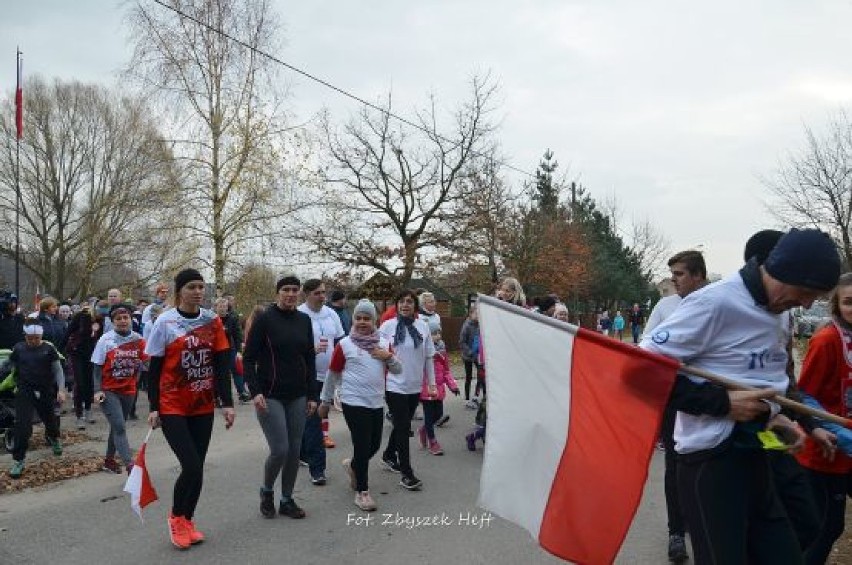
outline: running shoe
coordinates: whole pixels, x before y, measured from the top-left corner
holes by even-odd
[[[441,446],[437,440],[431,440],[429,444],[429,451],[432,455],[439,456],[444,455],[444,451],[442,450]]]
[[[320,474],[319,476],[313,477],[312,477],[311,481],[313,485],[318,486],[322,486],[326,485],[327,481],[327,479],[324,474]]]
[[[191,545],[191,538],[189,529],[185,518],[180,516],[173,516],[171,512],[169,512],[167,521],[171,543],[177,548],[183,550],[188,549]]]
[[[446,415],[442,415],[436,422],[435,425],[438,427],[442,427],[449,421],[450,417],[451,416],[444,414]]]
[[[276,514],[274,500],[274,491],[267,491],[262,488],[260,490],[260,511],[263,517],[268,518],[275,518]]]
[[[399,484],[408,490],[419,490],[422,486],[422,481],[412,474],[402,476]]]
[[[377,506],[375,502],[370,495],[368,491],[365,491],[356,493],[355,497],[354,502],[357,507],[363,511],[367,512],[371,512],[377,510]]]
[[[63,449],[61,441],[58,437],[56,438],[48,438],[47,440],[50,445],[55,456],[61,456],[63,452]]]
[[[293,498],[288,498],[290,499],[280,501],[279,514],[287,516],[294,519],[299,519],[303,518],[307,515],[304,510],[296,504]]]
[[[109,473],[116,474],[121,474],[121,470],[116,460],[112,457],[106,457],[102,465],[101,470]]]
[[[193,521],[185,518],[185,524],[188,530],[190,537],[190,541],[191,545],[195,545],[201,543],[205,540],[205,535],[201,532],[197,530]]]
[[[397,461],[383,456],[381,462],[382,466],[387,470],[391,472],[397,473],[401,473],[399,465]]]
[[[336,445],[332,438],[327,435],[323,437],[323,446],[328,449],[331,449],[336,447]]]
[[[689,557],[686,547],[685,540],[683,535],[673,534],[669,536],[668,553],[668,557],[670,562],[678,564],[688,561]]]
[[[9,476],[14,479],[19,479],[22,475],[24,470],[25,464],[24,460],[14,460],[11,467],[9,472]]]
[[[465,437],[467,445],[467,449],[472,452],[476,451],[476,441],[474,433],[471,433],[465,436]]]

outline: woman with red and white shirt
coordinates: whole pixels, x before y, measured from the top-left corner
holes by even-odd
[[[176,307],[162,313],[155,322],[144,351],[150,358],[148,395],[151,411],[147,420],[153,428],[162,426],[164,436],[181,464],[181,472],[175,484],[172,509],[168,517],[171,542],[181,550],[204,540],[204,535],[195,528],[193,517],[203,483],[203,467],[213,428],[214,397],[218,396],[222,403],[226,428],[231,428],[235,418],[229,373],[230,346],[220,318],[212,311],[200,308],[204,297],[205,284],[199,272],[193,269],[185,269],[175,276]]]
[[[99,338],[91,358],[93,366],[94,400],[99,403],[110,426],[110,429],[103,469],[118,475],[121,471],[115,459],[115,454],[117,449],[129,475],[132,464],[132,458],[125,427],[125,423],[134,404],[136,394],[138,377],[147,358],[144,352],[146,341],[137,333],[132,331],[132,308],[125,304],[116,304],[110,311],[109,315],[114,327]]]

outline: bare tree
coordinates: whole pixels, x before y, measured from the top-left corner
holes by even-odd
[[[310,246],[310,253],[353,267],[368,267],[385,274],[396,276],[404,285],[411,279],[416,265],[426,253],[441,247],[443,240],[439,226],[448,205],[461,196],[460,178],[468,161],[483,145],[493,128],[488,119],[496,89],[489,77],[473,77],[470,98],[452,114],[452,126],[443,132],[436,97],[431,97],[428,107],[417,113],[418,130],[397,122],[391,117],[392,97],[388,96],[383,112],[365,108],[338,133],[326,115],[321,124],[330,160],[326,175],[324,208],[307,221],[302,237]]]
[[[441,264],[458,264],[464,272],[464,266],[475,264],[487,266],[487,280],[477,280],[475,286],[483,286],[487,283],[496,284],[503,267],[503,256],[507,239],[512,238],[510,219],[512,211],[517,205],[517,197],[513,195],[501,174],[501,164],[496,148],[492,148],[472,158],[466,172],[460,179],[460,197],[454,200],[442,216],[441,229],[444,233],[442,246],[448,252]],[[484,273],[481,269],[476,269],[477,278],[481,278]]]
[[[828,232],[839,242],[846,264],[852,266],[852,163],[852,123],[847,114],[841,112],[832,119],[825,135],[819,136],[809,127],[805,128],[806,146],[800,153],[791,155],[786,163],[780,165],[775,178],[765,182],[776,198],[767,207],[784,224],[802,227],[816,227]]]
[[[152,235],[137,218],[154,201],[167,207],[173,188],[169,154],[144,103],[139,99],[119,95],[102,87],[58,80],[49,85],[37,76],[26,82],[27,102],[20,170],[22,255],[21,261],[50,293],[57,296],[88,294],[94,273],[122,265],[132,265],[140,253],[147,253],[145,242]],[[14,125],[5,112],[0,115],[0,129],[6,142],[0,156],[0,212],[3,216],[1,253],[13,258],[16,200],[15,187]],[[6,100],[2,106],[11,107],[11,100]]]
[[[292,209],[290,186],[284,182],[286,163],[282,164],[288,138],[274,66],[259,52],[274,52],[277,48],[278,21],[272,13],[269,0],[167,0],[173,10],[137,3],[129,15],[136,47],[127,72],[175,113],[170,134],[176,156],[181,163],[184,222],[181,226],[200,241],[201,253],[195,258],[212,266],[217,292],[221,293],[227,269],[240,256],[255,255],[261,240],[280,230],[280,222]],[[245,43],[249,48],[232,41],[224,33]]]

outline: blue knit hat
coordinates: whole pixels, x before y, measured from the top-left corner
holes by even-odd
[[[764,266],[768,274],[780,282],[790,285],[803,287],[814,290],[827,291],[832,290],[837,284],[842,269],[836,245],[826,233],[815,229],[805,229],[801,230],[793,228],[779,240],[766,259]]]

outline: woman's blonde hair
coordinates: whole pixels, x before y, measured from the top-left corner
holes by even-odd
[[[830,301],[832,315],[838,318],[841,318],[839,303],[839,299],[838,290],[842,287],[852,286],[852,272],[848,272],[843,274],[839,277],[837,286],[832,293]]]

